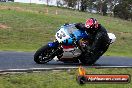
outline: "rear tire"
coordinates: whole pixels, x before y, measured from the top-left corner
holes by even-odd
[[[48,62],[52,60],[55,56],[51,54],[53,53],[53,48],[52,48],[47,45],[44,46],[39,49],[38,49],[34,55],[34,61],[38,64],[43,64]]]
[[[82,64],[88,65],[92,65],[98,60],[100,56],[95,56],[91,57],[93,56],[90,57],[88,53],[84,53],[86,54],[82,54],[78,57]]]

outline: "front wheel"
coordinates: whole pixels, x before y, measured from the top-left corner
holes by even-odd
[[[39,64],[43,64],[48,62],[52,60],[55,56],[53,53],[54,53],[54,49],[50,47],[47,45],[46,45],[42,47],[38,50],[36,52],[34,55],[34,61]]]

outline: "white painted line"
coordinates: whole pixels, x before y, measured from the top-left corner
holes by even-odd
[[[8,69],[0,70],[0,73],[5,73],[5,72],[9,73],[16,72],[30,72],[39,71],[43,71],[56,70],[63,70],[74,69],[78,69],[79,66],[75,67],[61,67],[47,68],[35,68],[21,69]],[[132,66],[82,66],[85,68],[132,68]]]
[[[36,68],[22,69],[10,69],[0,70],[0,73],[9,72],[9,73],[12,72],[30,72],[37,71],[41,71],[54,70],[62,70],[73,69],[77,69],[79,67],[56,67],[54,68]]]

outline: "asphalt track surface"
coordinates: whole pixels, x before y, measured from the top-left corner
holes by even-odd
[[[62,67],[77,67],[81,65],[79,64],[67,63],[57,62],[53,60],[50,62],[46,64],[36,64],[33,59],[34,52],[15,52],[1,51],[0,54],[0,70],[9,69],[22,69],[37,68],[47,68]],[[114,67],[119,66],[127,66],[131,67],[132,65],[132,58],[124,57],[116,57],[106,56],[102,56],[95,64],[94,66],[116,66]]]

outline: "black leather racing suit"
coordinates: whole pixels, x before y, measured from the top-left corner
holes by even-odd
[[[93,64],[99,59],[98,58],[104,54],[107,50],[109,46],[110,42],[110,40],[107,33],[106,29],[100,24],[99,25],[98,29],[94,30],[92,29],[88,29],[84,26],[86,25],[81,23],[76,23],[75,26],[77,29],[86,31],[87,33],[90,37],[89,39],[93,42],[92,43],[89,47],[89,45],[84,48],[86,49],[85,53],[83,53],[80,57],[80,61],[85,64],[90,64],[88,65]]]

